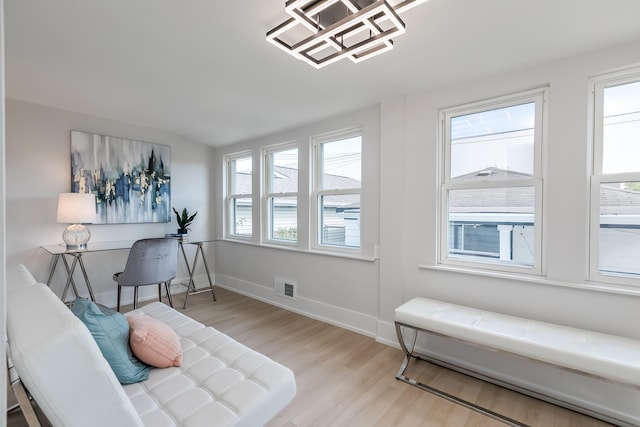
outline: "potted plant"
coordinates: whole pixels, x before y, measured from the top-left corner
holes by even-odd
[[[177,222],[179,227],[177,231],[178,234],[187,234],[189,229],[189,225],[192,223],[198,212],[193,213],[195,214],[190,215],[185,207],[180,214],[174,207],[173,210],[176,215]]]

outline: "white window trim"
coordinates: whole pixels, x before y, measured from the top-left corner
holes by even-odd
[[[364,145],[364,134],[362,126],[313,136],[310,138],[311,146],[313,168],[312,175],[312,190],[310,207],[312,236],[311,241],[311,250],[324,253],[353,254],[362,254],[363,240],[362,231],[361,229],[359,247],[351,247],[321,244],[321,216],[319,199],[324,196],[341,195],[359,195],[361,206],[361,217],[360,222],[362,225],[362,185],[361,188],[320,190],[322,167],[322,160],[320,150],[321,144],[337,141],[354,137],[360,137]],[[361,156],[363,150],[361,144]]]
[[[270,146],[262,148],[263,191],[262,200],[261,199],[263,216],[262,217],[263,241],[271,245],[298,246],[299,239],[292,241],[272,238],[272,221],[270,205],[270,199],[275,198],[294,197],[299,201],[299,192],[271,192],[271,169],[272,165],[269,160],[269,156],[274,153],[294,149],[298,150],[298,170],[299,172],[300,157],[298,144],[295,142],[289,142]],[[300,229],[297,218],[296,225],[298,233]],[[299,188],[299,177],[298,179],[298,190]]]
[[[232,189],[234,185],[235,176],[231,166],[232,162],[240,159],[249,158],[253,161],[253,154],[250,150],[237,153],[229,154],[224,157],[225,173],[226,180],[225,185],[224,212],[224,239],[247,241],[252,241],[252,236],[241,235],[234,233],[234,220],[235,216],[233,212],[233,201],[237,199],[244,198],[252,199],[253,206],[253,184],[252,187],[252,193],[232,193]],[[255,230],[255,226],[252,226],[252,235]],[[252,224],[255,224],[255,218],[252,218]],[[252,177],[254,172],[252,167]]]
[[[437,244],[439,248],[437,261],[438,265],[477,270],[486,270],[527,275],[540,276],[544,274],[543,256],[544,252],[543,241],[543,199],[544,195],[543,164],[543,155],[546,145],[548,87],[543,87],[441,110],[439,114],[440,123],[438,136],[441,174],[439,174],[438,197],[440,207],[439,211]],[[479,260],[472,260],[452,259],[448,257],[448,190],[479,188],[491,188],[493,187],[533,187],[535,195],[534,215],[535,231],[535,247],[533,263],[532,267],[495,262],[483,262]],[[472,182],[452,183],[450,179],[451,157],[451,148],[449,132],[451,118],[488,109],[495,109],[535,101],[536,126],[534,132],[534,174],[532,178],[502,182],[476,183]]]
[[[612,173],[604,175],[602,171],[603,156],[604,88],[640,81],[640,67],[635,67],[595,76],[589,79],[589,107],[590,133],[592,152],[592,158],[590,184],[589,251],[588,281],[594,283],[607,283],[634,288],[640,288],[640,278],[636,275],[620,273],[612,273],[604,274],[600,272],[599,249],[600,225],[600,185],[609,182],[619,182],[640,181],[640,172]]]

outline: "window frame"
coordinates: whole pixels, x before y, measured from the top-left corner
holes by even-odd
[[[364,168],[363,162],[364,130],[362,126],[345,130],[316,135],[311,137],[312,166],[312,185],[310,214],[312,235],[311,242],[311,249],[316,251],[340,253],[345,254],[362,254],[363,248],[362,223],[362,191],[363,183],[362,172]],[[358,195],[360,202],[360,229],[358,246],[327,245],[322,243],[322,221],[321,198],[327,196],[340,196],[343,195]],[[360,137],[360,165],[361,171],[360,184],[360,188],[321,189],[323,168],[321,148],[323,144],[349,139],[349,138]]]
[[[263,193],[262,198],[263,241],[271,244],[289,246],[298,246],[299,241],[299,237],[294,240],[278,239],[273,237],[273,224],[272,205],[271,200],[278,198],[291,197],[295,197],[299,206],[300,164],[300,149],[295,141],[286,143],[268,146],[262,148],[263,170]],[[298,180],[296,184],[297,192],[274,192],[272,188],[273,165],[271,160],[274,153],[292,150],[294,148],[297,152]],[[298,208],[296,208],[296,229],[298,234],[300,228],[298,221]]]
[[[544,192],[543,165],[543,154],[546,143],[548,86],[547,86],[439,110],[439,137],[438,135],[441,174],[439,174],[438,197],[439,208],[438,212],[437,265],[474,270],[488,270],[506,273],[540,276],[544,274],[543,220],[544,216],[543,203]],[[450,257],[449,250],[449,192],[453,190],[504,188],[507,187],[515,188],[520,187],[533,188],[535,198],[533,218],[534,228],[534,247],[533,262],[531,266],[513,264],[499,261],[474,259],[475,260]],[[535,114],[533,158],[533,177],[508,180],[473,182],[475,181],[451,182],[451,118],[518,105],[531,102],[535,103]]]
[[[255,220],[253,217],[253,195],[254,191],[253,186],[253,153],[250,151],[245,151],[226,155],[224,163],[226,170],[225,177],[226,175],[225,208],[225,223],[224,227],[225,233],[225,238],[234,240],[251,241],[255,230]],[[236,228],[235,219],[237,215],[234,209],[235,203],[237,199],[248,199],[252,200],[252,226],[250,235],[240,234],[236,233]],[[235,181],[235,168],[232,166],[237,160],[247,159],[252,163],[251,180],[251,193],[234,193]]]
[[[601,273],[600,268],[600,190],[602,184],[626,182],[640,182],[640,166],[637,171],[629,172],[603,173],[604,145],[604,92],[606,88],[613,87],[636,82],[640,82],[640,67],[633,68],[604,74],[589,79],[589,119],[591,123],[590,130],[592,157],[590,178],[589,183],[590,187],[589,222],[588,274],[587,281],[592,282],[620,285],[628,287],[640,288],[640,275],[631,273]]]

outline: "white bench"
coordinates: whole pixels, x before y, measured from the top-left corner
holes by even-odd
[[[179,337],[183,355],[182,366],[151,370],[149,378],[143,382],[122,386],[87,328],[54,294],[46,285],[36,282],[26,268],[21,266],[8,280],[7,305],[7,333],[11,359],[21,380],[11,374],[12,386],[21,391],[19,380],[23,383],[53,427],[131,427],[159,427],[242,426],[251,427],[264,425],[293,399],[296,393],[295,377],[291,370],[247,347],[211,327],[206,326],[159,302],[154,302],[127,314],[144,314],[160,320],[173,328]],[[22,392],[18,396],[30,426],[40,425]]]
[[[512,425],[523,425],[516,421],[443,392],[403,375],[412,357],[433,362],[505,387],[620,425],[635,425],[623,420],[613,419],[605,414],[596,413],[590,409],[581,407],[493,378],[469,371],[415,351],[415,335],[413,344],[408,345],[402,332],[403,327],[450,337],[479,346],[498,350],[543,362],[610,381],[626,384],[640,390],[640,342],[632,339],[511,316],[425,298],[417,297],[403,304],[395,310],[395,322],[398,339],[405,354],[405,358],[395,378],[413,385]]]

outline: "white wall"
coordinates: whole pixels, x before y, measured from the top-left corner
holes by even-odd
[[[587,270],[589,145],[588,136],[588,77],[640,62],[640,42],[562,60],[543,66],[480,79],[435,91],[382,100],[379,109],[379,223],[380,261],[373,264],[226,242],[216,254],[216,271],[219,282],[260,298],[321,318],[323,308],[333,316],[331,321],[373,334],[380,341],[394,344],[393,311],[398,305],[414,296],[420,295],[521,316],[640,339],[640,292],[626,294],[599,289],[586,283]],[[521,278],[471,274],[436,268],[437,193],[438,153],[438,109],[549,85],[548,142],[545,153],[544,277],[534,281]],[[461,364],[516,381],[542,391],[640,422],[639,395],[638,391],[571,374],[528,361],[519,360],[444,340],[429,340],[433,352]],[[266,138],[216,150],[219,167],[224,154],[304,137],[315,134],[319,127],[336,125],[337,119]],[[297,281],[302,299],[294,302],[284,302],[273,295],[273,275],[288,277]],[[220,171],[217,188],[218,211],[222,210],[222,176]],[[220,231],[223,219],[219,216],[217,226]],[[343,120],[354,119],[348,115]]]
[[[406,300],[415,295],[423,295],[513,314],[640,339],[640,332],[636,326],[640,321],[640,292],[633,296],[592,290],[586,285],[588,230],[588,153],[588,77],[610,70],[640,63],[640,42],[560,61],[541,67],[492,77],[428,93],[408,96],[405,100],[404,133],[404,157],[395,160],[398,166],[388,165],[387,169],[404,169],[404,175],[382,184],[383,191],[402,187],[405,196],[402,202],[405,229],[401,263],[404,287],[400,289],[390,282],[380,284],[382,288],[392,288]],[[438,110],[445,107],[462,104],[545,85],[549,86],[548,142],[544,156],[546,160],[544,205],[546,212],[544,220],[544,269],[547,277],[539,283],[424,268],[419,266],[434,266],[436,262],[437,201],[437,152]],[[390,304],[381,299],[381,320],[392,322],[390,312],[397,299]],[[382,138],[382,146],[397,146],[397,138]],[[387,244],[396,245],[392,235],[381,241],[381,251]],[[382,216],[391,204],[387,203],[382,206]],[[383,156],[383,170],[389,157]]]
[[[213,151],[210,147],[169,134],[143,127],[36,105],[14,100],[7,100],[7,161],[6,176],[7,230],[7,265],[24,263],[39,281],[47,281],[51,257],[39,245],[59,244],[65,224],[56,224],[57,194],[70,191],[70,130],[78,130],[163,144],[171,146],[172,205],[179,209],[186,206],[191,211],[199,211],[190,233],[195,237],[207,237],[214,233],[210,230],[215,216],[211,208],[211,194],[214,168],[212,161]],[[83,258],[97,301],[113,307],[116,301],[116,286],[112,279],[113,273],[123,269],[128,251],[85,254]],[[144,237],[156,237],[177,230],[174,217],[171,223],[143,224],[90,225],[91,241],[133,240]],[[59,264],[52,288],[60,295],[64,284],[63,267]],[[155,286],[141,289],[140,298],[158,295]],[[78,270],[77,281],[81,294],[88,296]],[[187,274],[183,264],[179,263],[178,278],[184,278]],[[125,290],[122,301],[131,301],[131,294]]]
[[[378,340],[393,341],[393,309],[399,302],[420,295],[555,323],[640,339],[640,293],[621,293],[599,289],[593,284],[585,284],[588,265],[589,152],[588,77],[619,68],[640,63],[640,42],[559,61],[545,66],[486,78],[431,92],[383,101],[381,127],[397,131],[382,134],[381,145],[382,202],[380,311]],[[545,153],[544,233],[543,238],[545,278],[535,281],[467,273],[436,268],[437,247],[438,153],[437,142],[439,109],[547,85],[549,90],[548,142]],[[516,359],[441,339],[431,339],[420,343],[433,353],[451,361],[549,393],[559,398],[605,411],[611,415],[640,422],[639,391],[549,368],[533,362]],[[399,142],[403,141],[400,154],[392,155]],[[402,225],[390,222],[396,214]],[[396,194],[399,206],[390,201]],[[405,114],[397,114],[402,107]]]
[[[280,303],[272,293],[274,274],[299,282],[299,295],[317,302],[375,317],[377,324],[371,332],[382,341],[394,342],[393,309],[416,294],[518,315],[640,339],[640,332],[636,326],[640,321],[640,291],[633,295],[605,291],[586,284],[588,219],[588,80],[590,76],[640,62],[640,42],[570,58],[535,68],[494,76],[439,90],[382,100],[380,106],[263,138],[216,149],[216,211],[223,211],[223,155],[249,150],[258,158],[260,147],[297,140],[304,146],[312,135],[365,123],[367,127],[376,129],[378,134],[363,139],[363,143],[380,145],[373,159],[363,156],[363,165],[378,165],[372,187],[378,187],[379,212],[373,214],[373,237],[363,231],[365,251],[380,241],[380,261],[372,263],[235,243],[220,243],[216,258],[216,273],[246,284],[246,291]],[[436,264],[437,192],[438,155],[437,154],[438,109],[549,85],[548,143],[546,147],[544,242],[544,268],[546,276],[536,281],[508,277],[484,276],[433,268]],[[258,191],[259,179],[257,161],[254,165],[254,192]],[[222,215],[217,215],[217,235],[222,236]],[[310,165],[301,164],[301,177]],[[306,210],[302,199],[300,211]]]
[[[299,177],[298,226],[299,246],[306,250],[302,252],[264,246],[256,246],[260,241],[259,205],[254,204],[254,235],[251,243],[218,242],[216,253],[216,281],[220,284],[329,322],[347,327],[375,337],[378,312],[378,263],[374,258],[374,248],[379,240],[379,108],[375,106],[365,110],[262,138],[216,149],[216,164],[219,168],[216,179],[217,211],[223,213],[222,200],[224,179],[222,166],[225,155],[251,150],[254,159],[253,176],[253,192],[259,194],[260,182],[259,167],[262,147],[296,141],[299,151]],[[309,252],[309,171],[311,166],[308,160],[311,137],[330,132],[348,129],[361,126],[363,130],[363,160],[362,164],[363,184],[361,200],[363,210],[361,227],[363,259],[349,259]],[[297,300],[293,301],[276,296],[274,283],[276,276],[296,282]],[[217,217],[218,236],[222,236],[222,214]]]

